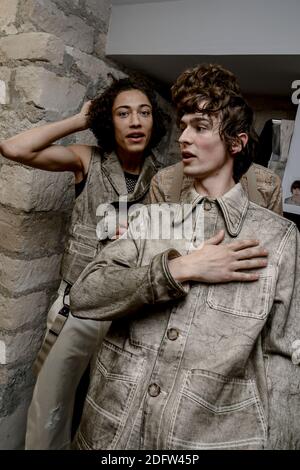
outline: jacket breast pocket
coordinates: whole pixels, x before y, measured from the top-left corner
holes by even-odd
[[[88,259],[91,260],[96,256],[97,252],[97,247],[93,247],[73,240],[71,240],[68,249],[69,252],[75,254],[79,255]]]
[[[95,227],[77,223],[74,227],[73,231],[66,248],[69,253],[74,255],[78,255],[83,258],[87,262],[93,260],[97,253],[99,249],[99,242],[97,238],[96,231]]]
[[[257,281],[249,282],[234,282],[212,285],[208,288],[207,303],[210,308],[238,316],[248,317],[256,319],[264,319],[268,314],[272,304],[273,288],[275,282],[273,269],[267,269],[261,273],[259,278]]]
[[[97,358],[85,404],[82,419],[76,440],[76,444],[79,448],[102,449],[114,449],[126,423],[129,413],[140,379],[144,364],[143,359],[119,348],[111,343],[104,341],[100,352]]]
[[[187,373],[186,380],[179,397],[175,411],[173,424],[168,443],[168,449],[259,449],[263,448],[266,436],[266,426],[263,411],[258,396],[255,383],[251,380],[228,377],[205,370],[192,370]]]

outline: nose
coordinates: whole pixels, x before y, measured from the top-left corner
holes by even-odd
[[[190,144],[192,140],[192,134],[189,128],[190,127],[186,127],[182,132],[180,136],[178,141],[180,145],[186,144]]]
[[[133,127],[137,127],[141,126],[140,119],[138,112],[134,111],[133,111],[130,116],[130,126]]]

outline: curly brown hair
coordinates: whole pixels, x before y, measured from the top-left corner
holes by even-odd
[[[153,122],[153,126],[151,138],[147,148],[149,150],[156,147],[166,132],[165,122],[170,118],[161,109],[158,105],[155,93],[146,80],[139,77],[131,77],[117,80],[113,78],[113,83],[99,96],[93,99],[89,112],[88,119],[88,126],[96,137],[99,147],[105,152],[112,152],[115,148],[115,143],[114,128],[112,116],[112,109],[114,101],[118,94],[124,91],[133,90],[138,90],[144,93],[150,101],[152,108]]]
[[[225,142],[226,148],[230,152],[234,143],[240,142],[242,146],[242,150],[235,156],[233,170],[233,177],[236,183],[249,168],[254,159],[255,154],[257,150],[258,138],[253,126],[253,111],[247,103],[242,95],[237,79],[233,73],[217,64],[202,64],[187,70],[180,75],[172,88],[172,98],[177,110],[177,122],[179,123],[183,115],[197,112],[204,113],[209,117],[215,116],[220,116],[220,124],[219,131],[221,139]],[[248,142],[244,147],[238,135],[245,132],[248,136]]]

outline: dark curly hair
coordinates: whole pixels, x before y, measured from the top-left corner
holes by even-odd
[[[124,91],[133,90],[138,90],[144,93],[148,98],[152,106],[153,126],[151,138],[147,148],[150,149],[156,147],[166,132],[165,122],[168,120],[168,116],[162,111],[158,105],[154,91],[144,79],[135,77],[118,79],[113,79],[113,83],[99,96],[93,99],[89,112],[88,119],[88,126],[92,131],[96,138],[99,146],[104,152],[110,152],[114,150],[115,146],[114,127],[112,117],[112,109],[114,101],[118,94]]]
[[[254,159],[255,154],[257,150],[258,138],[253,126],[253,111],[242,96],[239,84],[234,74],[220,65],[216,64],[201,64],[182,73],[172,87],[172,98],[177,110],[177,122],[179,123],[183,115],[198,112],[206,114],[210,118],[213,116],[220,116],[220,124],[219,131],[221,139],[225,142],[227,150],[231,151],[233,144],[240,142],[242,146],[242,150],[235,156],[233,170],[233,177],[236,183],[249,168]],[[244,147],[238,136],[239,132],[248,134],[248,142]]]
[[[293,189],[300,189],[300,180],[295,180],[292,184],[290,190],[292,193],[293,191]]]

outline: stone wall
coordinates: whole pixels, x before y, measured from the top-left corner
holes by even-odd
[[[69,173],[53,173],[36,170],[14,163],[0,156],[0,449],[17,449],[23,447],[27,408],[31,398],[34,379],[31,372],[32,363],[40,346],[45,329],[46,312],[59,282],[59,269],[64,242],[67,222],[73,203],[73,176]],[[111,2],[103,0],[0,0],[0,139],[4,139],[23,130],[68,116],[80,109],[83,102],[103,90],[108,83],[107,73],[112,72],[115,77],[124,76],[124,71],[105,59],[104,50]],[[65,144],[75,142],[94,143],[92,134],[86,131],[61,140]],[[167,136],[163,143],[165,149],[169,141]],[[160,99],[167,109],[169,104]],[[174,150],[171,157],[176,158]]]

